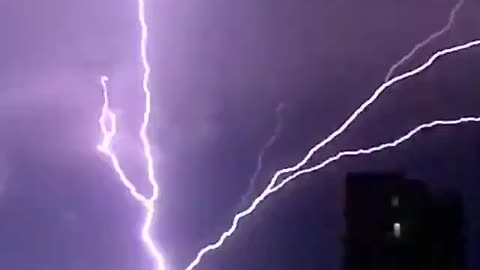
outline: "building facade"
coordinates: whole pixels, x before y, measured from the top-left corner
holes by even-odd
[[[430,270],[465,270],[465,247],[463,208],[461,196],[454,192],[447,192],[440,194],[432,194],[422,181],[407,179],[400,173],[353,173],[348,175],[346,180],[345,219],[345,225],[343,270]]]

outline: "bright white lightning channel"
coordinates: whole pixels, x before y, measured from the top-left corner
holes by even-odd
[[[315,166],[299,170],[283,180],[273,188],[264,190],[264,192],[253,201],[249,208],[236,215],[234,219],[234,225],[230,228],[229,232],[233,232],[238,226],[240,219],[252,213],[260,203],[273,193],[278,191],[291,181],[300,176],[309,173],[319,170],[336,161],[344,157],[350,157],[370,154],[391,148],[393,148],[411,139],[416,134],[425,129],[432,128],[436,126],[449,126],[472,122],[480,122],[480,116],[473,116],[471,117],[464,117],[452,120],[437,120],[422,124],[411,130],[404,135],[393,141],[375,146],[370,148],[344,151],[338,153]],[[211,250],[215,248],[210,248]]]
[[[130,192],[133,197],[142,204],[147,213],[147,215],[142,228],[142,240],[153,255],[157,264],[157,270],[164,270],[164,264],[163,257],[161,257],[160,253],[154,253],[156,249],[150,236],[148,231],[154,211],[153,199],[147,198],[138,192],[132,182],[128,178],[124,172],[112,147],[112,142],[117,130],[116,115],[111,111],[109,103],[108,86],[107,87],[108,77],[103,75],[101,79],[104,101],[100,118],[98,120],[103,137],[102,142],[96,146],[98,150],[109,158],[115,171],[123,184]],[[154,251],[150,250],[153,246]]]
[[[122,182],[129,190],[131,195],[142,204],[146,211],[146,216],[142,228],[142,240],[156,264],[156,270],[165,270],[165,262],[163,256],[155,245],[150,232],[153,222],[155,210],[155,203],[159,196],[159,188],[155,177],[153,157],[151,153],[151,146],[147,134],[151,110],[151,93],[149,87],[150,67],[147,56],[148,28],[145,16],[145,4],[144,0],[138,0],[138,21],[141,29],[140,50],[141,61],[143,70],[142,87],[145,97],[145,110],[143,116],[143,121],[139,132],[139,136],[142,142],[145,158],[147,165],[147,172],[148,180],[152,187],[152,194],[149,198],[137,192],[135,187],[125,174],[120,165],[117,157],[112,149],[111,143],[116,132],[116,117],[109,107],[108,90],[107,85],[108,77],[104,76],[101,77],[101,83],[103,88],[104,102],[102,109],[102,114],[99,120],[100,127],[103,135],[102,143],[98,145],[97,149],[110,158],[113,167]],[[110,128],[107,127],[107,122],[110,122]]]
[[[151,92],[149,88],[149,81],[151,69],[149,63],[147,55],[148,31],[148,27],[145,16],[145,0],[138,0],[138,20],[141,29],[140,52],[142,65],[144,69],[142,83],[142,87],[145,97],[145,110],[143,116],[143,120],[139,134],[144,150],[144,154],[147,164],[147,173],[148,179],[153,189],[152,195],[145,206],[147,210],[147,213],[142,230],[142,238],[150,253],[155,260],[157,266],[157,270],[163,270],[166,268],[163,256],[156,246],[151,236],[150,232],[153,222],[155,207],[155,203],[159,196],[159,189],[158,184],[155,178],[154,165],[153,157],[151,151],[151,146],[147,134],[147,129],[149,124],[151,109]]]
[[[291,173],[296,171],[306,164],[315,153],[333,140],[345,131],[358,116],[362,113],[390,86],[400,81],[404,80],[420,73],[429,67],[439,58],[446,55],[468,49],[480,45],[480,39],[438,51],[429,58],[425,63],[414,69],[394,77],[381,85],[379,88],[377,88],[373,95],[358,107],[347,119],[342,125],[322,141],[309,150],[307,154],[300,162],[293,166],[279,170],[275,173],[267,187],[261,195],[252,203],[250,207],[236,214],[228,230],[223,233],[217,241],[202,248],[197,254],[194,260],[187,266],[186,270],[191,270],[199,264],[204,255],[211,251],[215,250],[223,245],[224,241],[233,234],[238,226],[239,221],[244,217],[250,215],[256,208],[259,202],[263,200],[259,198],[268,196],[275,187],[277,181],[280,176],[287,173]]]

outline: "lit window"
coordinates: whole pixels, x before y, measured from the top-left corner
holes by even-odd
[[[396,238],[400,238],[401,236],[401,224],[399,223],[394,223],[393,228],[393,234]]]
[[[399,205],[399,197],[397,196],[393,196],[395,197],[392,197],[391,203],[393,207],[398,207]]]

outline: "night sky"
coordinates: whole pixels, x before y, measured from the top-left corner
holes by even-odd
[[[275,171],[298,162],[309,148],[332,132],[381,84],[388,69],[417,43],[444,25],[456,0],[337,0],[268,0],[218,1],[146,0],[149,28],[149,56],[152,67],[151,86],[154,106],[149,134],[154,147],[157,177],[161,189],[154,234],[166,257],[169,270],[184,269],[204,245],[215,240],[229,225],[256,165],[258,153],[275,128],[277,105],[284,103],[282,132],[273,146],[267,151],[256,189],[259,193]],[[154,265],[139,239],[143,209],[119,182],[108,161],[95,150],[101,135],[97,123],[103,99],[99,81],[101,75],[109,75],[113,110],[118,114],[120,131],[114,144],[123,166],[142,192],[150,193],[137,134],[144,109],[139,52],[139,27],[137,23],[137,0],[42,0],[1,0],[0,5],[0,259],[0,268],[16,270],[152,270]],[[343,180],[347,172],[358,170],[404,170],[409,177],[425,180],[432,188],[453,187],[463,192],[468,221],[469,261],[471,269],[480,269],[480,230],[480,144],[478,123],[453,127],[439,127],[422,133],[398,148],[373,155],[341,160],[314,174],[302,177],[265,201],[256,213],[242,222],[238,232],[219,250],[207,255],[197,270],[312,269],[340,269],[342,252],[340,238],[343,232]],[[438,118],[451,119],[469,115],[480,115],[480,51],[477,47],[439,59],[430,69],[391,88],[340,137],[314,156],[312,165],[339,151],[375,145],[398,137],[418,125]],[[421,64],[435,51],[480,37],[480,0],[466,0],[453,29],[425,48],[403,67],[403,71]]]

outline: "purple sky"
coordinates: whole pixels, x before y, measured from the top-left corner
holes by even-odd
[[[153,71],[151,81],[154,105],[150,134],[155,147],[156,169],[162,194],[159,202],[155,237],[163,248],[172,270],[185,268],[201,246],[217,238],[230,221],[256,163],[256,155],[273,130],[276,105],[285,103],[283,132],[274,148],[267,154],[261,184],[275,170],[296,162],[308,148],[332,131],[379,86],[390,66],[422,39],[445,24],[454,0],[413,0],[325,1],[271,0],[218,1],[146,0],[150,33],[149,54]],[[136,0],[75,1],[55,0],[34,1],[15,0],[0,3],[0,136],[0,268],[20,270],[101,270],[154,269],[138,238],[142,208],[131,199],[105,160],[97,153],[95,147],[100,135],[97,125],[102,100],[99,75],[109,75],[113,110],[119,115],[120,130],[115,147],[128,173],[142,191],[148,192],[137,133],[143,109]],[[358,169],[403,169],[413,176],[428,180],[435,186],[455,186],[463,191],[471,223],[469,234],[471,255],[480,250],[479,200],[480,172],[476,166],[480,161],[479,126],[436,129],[393,151],[336,164],[298,184],[291,185],[268,201],[219,252],[212,253],[198,269],[281,269],[290,263],[308,260],[290,250],[317,250],[321,266],[326,269],[339,269],[343,177],[347,171]],[[480,67],[480,49],[476,48],[443,59],[423,74],[392,88],[345,134],[316,157],[316,162],[338,150],[370,145],[393,139],[418,124],[438,118],[452,118],[475,113],[479,115],[480,81],[477,72]],[[480,37],[480,2],[467,0],[454,29],[419,54],[408,66],[423,62],[435,50]],[[318,229],[315,243],[307,244],[311,229]],[[471,263],[478,268],[480,263],[471,256]]]

